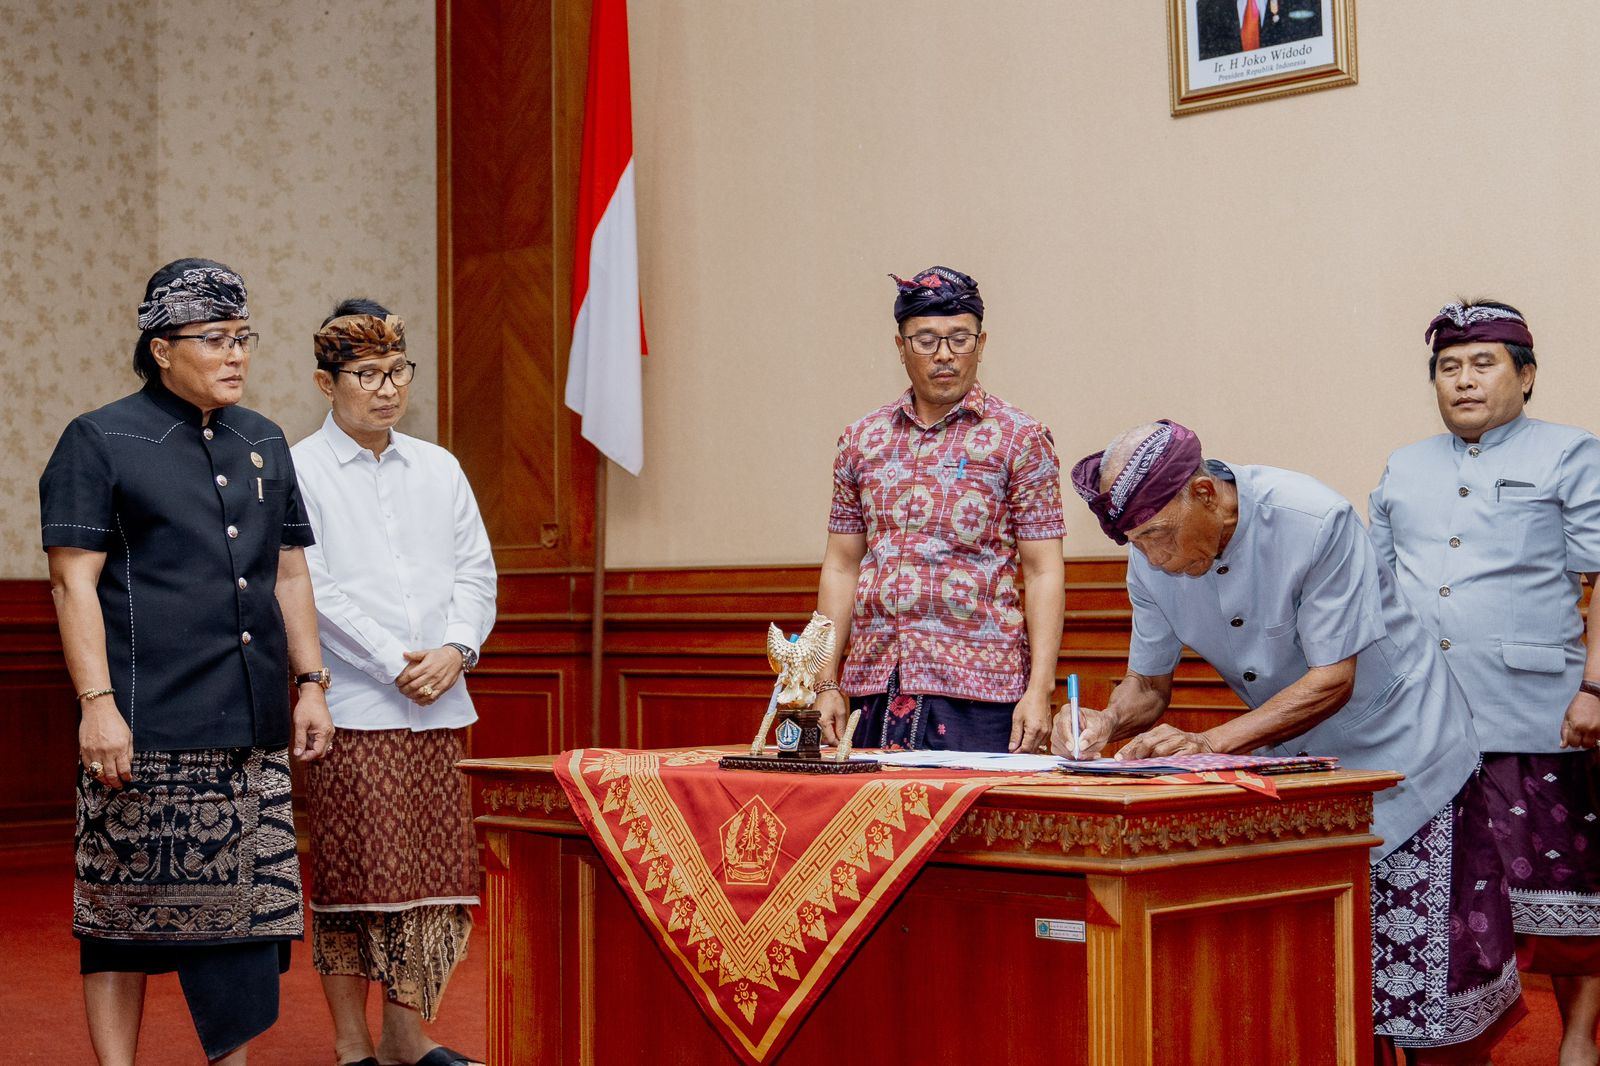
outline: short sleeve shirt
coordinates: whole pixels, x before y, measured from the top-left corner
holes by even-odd
[[[98,585],[110,671],[118,707],[131,728],[138,751],[287,745],[290,735],[287,639],[275,592],[280,549],[314,542],[282,430],[259,414],[237,407],[218,409],[203,426],[200,411],[154,382],[141,391],[72,420],[64,432],[40,480],[43,546],[83,548],[106,554]]]
[[[1586,654],[1580,603],[1582,574],[1600,571],[1600,439],[1582,429],[1520,417],[1468,444],[1451,433],[1438,435],[1394,452],[1369,503],[1373,539],[1394,569],[1403,595],[1410,600],[1466,693],[1485,752],[1560,752],[1560,724],[1583,676]]]
[[[829,531],[866,535],[867,547],[857,584],[849,653],[840,685],[849,696],[881,693],[898,667],[900,692],[1014,703],[1025,692],[1029,670],[1029,647],[1017,587],[1018,541],[1057,539],[1064,537],[1059,464],[1049,429],[975,384],[963,401],[932,426],[918,422],[911,391],[846,428],[838,443]]]
[[[1309,669],[1356,658],[1355,688],[1344,707],[1300,735],[1266,750],[1270,754],[1334,755],[1353,768],[1399,770],[1407,780],[1376,797],[1375,823],[1388,851],[1406,840],[1450,801],[1477,765],[1478,752],[1469,712],[1437,648],[1399,592],[1352,506],[1335,492],[1306,475],[1272,468],[1212,463],[1212,473],[1236,480],[1240,517],[1226,549],[1206,574],[1196,577],[1163,573],[1135,550],[1129,557],[1128,582],[1135,618],[1128,668],[1146,676],[1171,675],[1186,644],[1212,665],[1249,708],[1258,707],[1306,675]]]

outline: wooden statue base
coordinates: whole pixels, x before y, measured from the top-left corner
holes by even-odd
[[[876,772],[879,768],[878,761],[848,760],[838,763],[830,759],[808,759],[786,758],[774,755],[730,755],[720,758],[719,767],[725,770],[752,770],[769,772],[815,774],[842,774]]]

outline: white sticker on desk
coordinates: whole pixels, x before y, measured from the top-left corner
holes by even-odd
[[[1035,919],[1035,936],[1040,939],[1079,943],[1086,943],[1086,922],[1079,920]]]

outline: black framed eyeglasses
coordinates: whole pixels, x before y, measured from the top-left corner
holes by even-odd
[[[253,350],[260,337],[259,332],[250,332],[242,334],[231,334],[224,331],[211,331],[201,334],[175,334],[167,335],[166,340],[171,341],[190,339],[199,341],[208,352],[219,354],[227,352],[236,346],[240,347],[247,354]]]
[[[930,333],[919,333],[908,336],[901,335],[914,353],[923,356],[934,356],[942,346],[946,346],[952,355],[968,355],[976,351],[979,335],[968,332],[959,332],[946,336],[942,336]]]
[[[381,389],[386,379],[398,388],[408,385],[413,378],[417,364],[408,360],[386,371],[373,367],[356,370],[350,370],[327,364],[322,364],[322,368],[332,375],[345,374],[353,376],[364,391],[375,392]]]

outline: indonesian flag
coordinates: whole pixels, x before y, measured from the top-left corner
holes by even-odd
[[[619,466],[637,476],[643,461],[642,394],[642,359],[645,349],[639,292],[626,0],[593,0],[572,292],[573,330],[565,397],[566,405],[582,416],[582,435]]]

